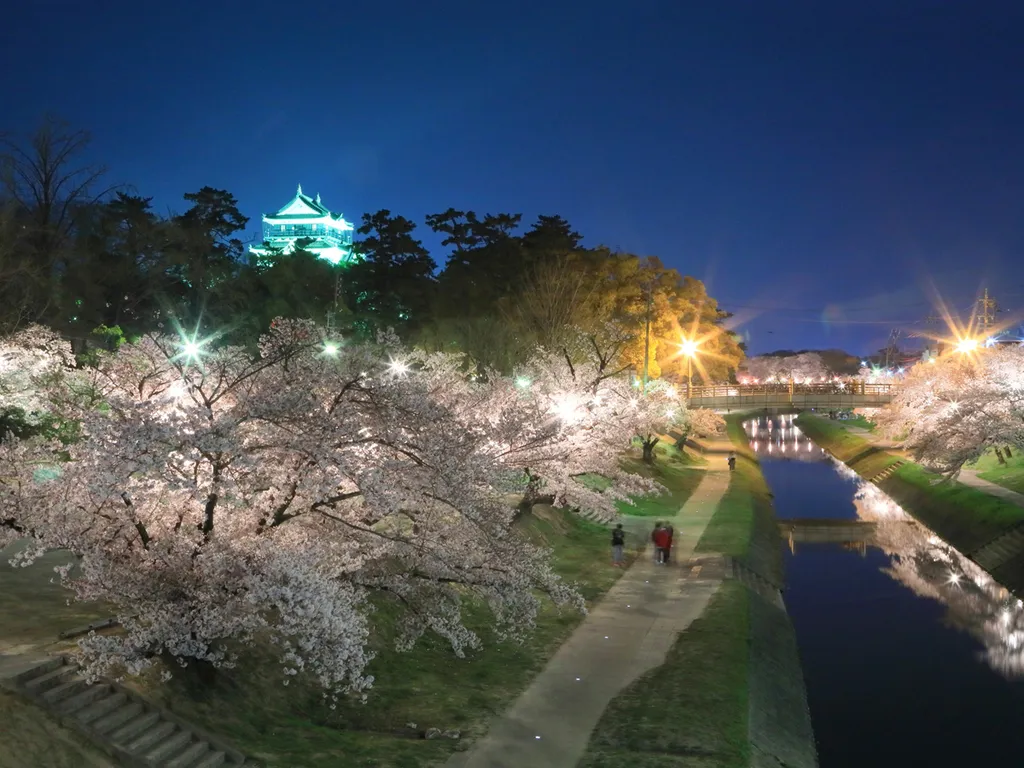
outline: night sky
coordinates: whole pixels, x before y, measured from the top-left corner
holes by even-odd
[[[1024,305],[1024,2],[909,0],[697,2],[421,2],[247,2],[31,0],[5,5],[0,40],[0,130],[28,132],[48,110],[93,133],[93,158],[109,167],[111,181],[131,183],[161,210],[183,210],[182,194],[207,184],[233,191],[256,234],[260,214],[287,203],[298,183],[351,220],[383,207],[417,220],[445,208],[563,214],[586,236],[586,243],[659,256],[670,266],[708,281],[711,292],[740,318],[753,350],[837,346],[864,353],[883,345],[894,324],[913,332],[931,311],[929,284],[960,309],[986,284],[1008,310]]]

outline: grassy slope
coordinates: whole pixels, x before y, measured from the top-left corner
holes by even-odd
[[[778,542],[777,522],[771,504],[771,493],[759,468],[753,453],[748,447],[741,416],[732,416],[727,419],[727,429],[737,453],[737,467],[730,477],[730,485],[696,548],[696,552],[728,554],[776,585],[782,583],[782,557]]]
[[[0,768],[113,768],[114,764],[75,732],[61,727],[34,704],[10,692],[0,689]]]
[[[142,686],[176,712],[229,739],[268,768],[356,766],[426,766],[442,760],[459,744],[455,740],[413,738],[406,724],[415,722],[419,732],[431,727],[462,730],[464,737],[480,734],[489,716],[501,712],[528,683],[583,617],[548,606],[539,619],[537,630],[524,645],[495,643],[484,633],[485,648],[458,660],[444,642],[428,636],[410,653],[397,653],[388,641],[388,618],[385,610],[378,614],[383,630],[370,671],[378,677],[366,703],[348,702],[331,711],[321,703],[318,689],[296,678],[288,689],[282,686],[278,663],[271,658],[249,658],[245,667],[217,673],[213,683],[201,681],[186,670],[175,670],[175,678],[163,687],[148,679]],[[608,565],[608,529],[555,510],[542,517],[527,515],[522,523],[530,536],[553,547],[555,569],[568,579],[581,582],[581,592],[591,601],[605,592],[623,572]],[[470,622],[482,628],[487,621],[478,609]]]
[[[843,423],[848,426],[858,427],[870,431],[874,431],[876,424],[861,415],[857,415],[843,420]]]
[[[26,541],[20,541],[0,550],[0,653],[15,654],[56,642],[60,632],[85,626],[94,621],[111,617],[116,612],[113,608],[99,604],[74,601],[72,594],[60,584],[53,567],[71,562],[74,558],[65,551],[53,551],[45,554],[28,567],[12,567],[7,561],[26,546]]]
[[[993,451],[987,451],[978,461],[971,465],[971,468],[979,470],[978,476],[984,479],[1020,493],[1024,493],[1024,456],[1018,451],[1014,452],[1012,456],[1006,460],[1006,465],[1000,464]]]
[[[652,466],[633,456],[622,461],[623,469],[655,480],[663,485],[669,492],[658,496],[649,496],[635,499],[634,504],[622,503],[617,504],[620,513],[626,515],[660,518],[674,517],[704,477],[703,470],[693,468],[706,463],[703,459],[669,446],[663,446],[659,444],[656,448],[656,461]]]
[[[957,549],[968,554],[1005,531],[1024,522],[1024,510],[1000,499],[969,487],[949,482],[913,463],[907,463],[880,483],[879,487],[914,516]],[[806,434],[864,477],[872,477],[899,458],[846,431],[841,423],[804,413],[796,421]]]
[[[747,690],[748,642],[750,615],[748,590],[734,581],[722,584],[705,611],[674,643],[663,665],[635,681],[611,702],[596,728],[580,768],[739,768],[748,764],[747,727]]]

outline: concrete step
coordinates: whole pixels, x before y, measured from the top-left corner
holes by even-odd
[[[247,764],[244,756],[228,745],[196,732],[187,724],[145,702],[139,695],[121,686],[102,681],[89,684],[81,676],[79,667],[62,657],[54,657],[22,672],[12,679],[23,693],[57,714],[72,716],[66,723],[73,726],[99,745],[105,747],[116,746],[122,755],[131,754],[130,764],[158,768],[217,768],[221,766],[242,766]]]
[[[81,678],[74,678],[55,687],[43,692],[41,697],[44,702],[51,706],[55,706],[60,702],[84,690],[88,686]]]
[[[24,686],[26,682],[30,680],[65,666],[65,660],[61,657],[55,657],[48,660],[15,675],[12,679],[15,684],[20,686]]]
[[[108,734],[128,723],[143,713],[143,708],[141,704],[137,702],[127,702],[118,708],[101,717],[91,724],[91,728],[98,733],[103,734]]]
[[[85,684],[84,690],[68,698],[60,700],[57,704],[55,708],[63,714],[72,714],[99,699],[109,694],[111,690],[110,686],[98,683],[96,684]]]
[[[195,741],[189,746],[176,756],[165,763],[165,768],[190,768],[202,758],[205,758],[210,751],[209,744],[205,741]]]
[[[146,759],[156,765],[162,765],[167,760],[184,751],[195,739],[189,731],[179,729],[163,740],[149,749],[146,754]]]
[[[221,751],[214,751],[205,756],[198,762],[188,768],[218,768],[226,764],[227,758],[226,754]]]
[[[1024,529],[1017,527],[1003,534],[974,551],[970,557],[983,568],[990,571],[1014,557],[1024,552]]]
[[[116,692],[109,693],[111,694],[97,700],[75,713],[75,718],[80,722],[84,724],[88,724],[118,709],[123,705],[127,703],[127,697],[124,693]]]
[[[147,711],[126,722],[108,735],[109,740],[116,744],[124,744],[128,743],[145,731],[157,724],[160,719],[160,713],[153,711]]]
[[[72,665],[61,665],[54,669],[40,675],[29,679],[23,683],[25,690],[38,694],[56,687],[68,681],[77,671],[77,667]]]
[[[129,742],[124,747],[129,751],[138,754],[143,754],[150,748],[168,737],[177,729],[177,725],[168,721],[159,720],[156,723]]]

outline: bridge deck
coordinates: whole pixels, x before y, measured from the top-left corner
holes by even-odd
[[[690,407],[716,408],[752,408],[779,407],[841,409],[864,407],[878,407],[891,402],[891,386],[882,384],[868,384],[864,382],[854,382],[849,384],[832,384],[722,385],[692,387],[689,399]]]

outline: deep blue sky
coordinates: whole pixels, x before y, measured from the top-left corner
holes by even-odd
[[[207,184],[233,191],[256,232],[260,213],[285,204],[298,183],[350,218],[385,207],[414,219],[452,206],[485,212],[561,213],[594,244],[659,256],[669,265],[707,280],[713,295],[744,318],[753,352],[783,347],[843,346],[861,353],[880,346],[895,323],[910,331],[931,309],[924,289],[930,281],[956,306],[968,306],[981,285],[989,285],[1007,309],[1024,305],[1024,3],[940,0],[587,2],[364,2],[32,0],[6,7],[0,31],[0,130],[27,131],[49,110],[92,132],[94,157],[109,167],[111,180],[133,184],[161,209],[183,209],[181,194]]]

